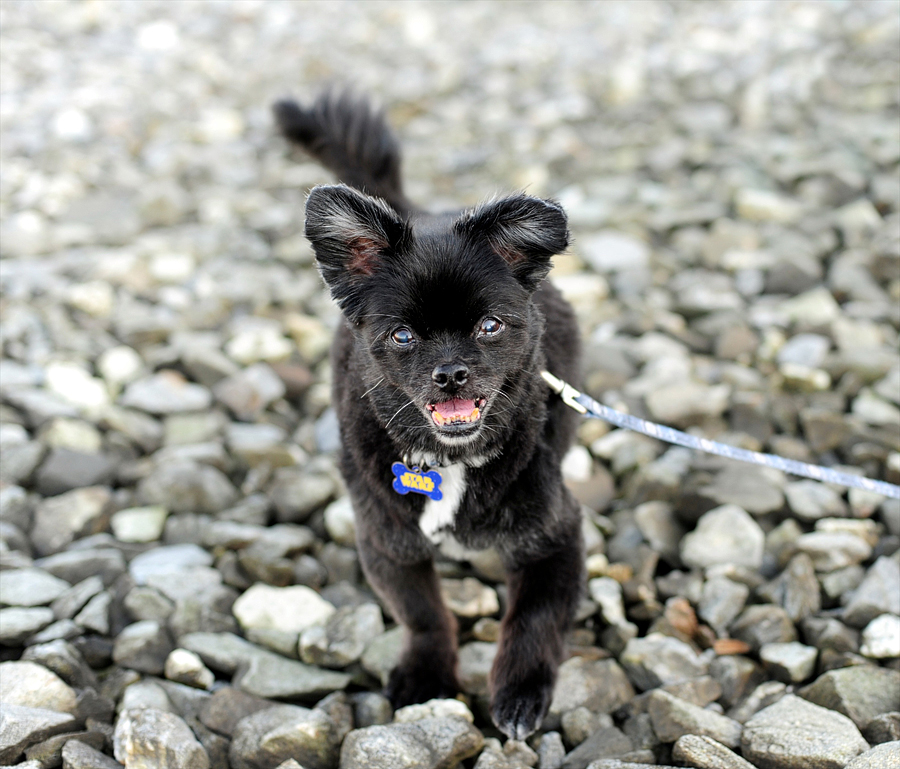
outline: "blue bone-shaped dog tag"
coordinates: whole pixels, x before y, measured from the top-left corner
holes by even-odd
[[[392,471],[396,477],[392,484],[394,490],[402,495],[412,492],[422,494],[435,501],[440,500],[443,496],[440,486],[442,479],[441,475],[436,471],[430,471],[423,473],[416,467],[411,469],[401,462],[392,463]]]

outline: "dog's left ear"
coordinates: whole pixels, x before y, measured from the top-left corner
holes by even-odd
[[[473,238],[485,238],[496,253],[504,260],[520,283],[529,290],[534,290],[551,269],[551,257],[565,250],[568,244],[569,236],[566,216],[562,208],[554,201],[540,199],[524,195],[516,195],[482,204],[462,216],[456,223],[455,228],[461,236]]]

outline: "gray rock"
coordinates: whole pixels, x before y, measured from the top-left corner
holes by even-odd
[[[196,653],[203,659],[204,663],[213,669],[229,674],[233,674],[240,664],[245,663],[258,654],[267,654],[268,652],[238,636],[227,632],[194,632],[181,636],[178,640],[179,646]]]
[[[439,769],[453,766],[481,750],[484,740],[482,733],[466,720],[459,717],[427,718],[413,722],[369,727],[352,731],[347,735],[341,748],[340,769]]]
[[[26,483],[40,463],[45,453],[45,447],[37,441],[28,441],[20,443],[6,444],[3,449],[4,457],[3,467],[0,471],[0,483],[9,484],[17,484]]]
[[[582,743],[599,729],[611,727],[614,725],[611,717],[606,714],[593,713],[585,707],[579,707],[572,710],[566,711],[560,720],[566,743],[574,748]]]
[[[715,385],[711,386],[685,380],[651,392],[645,398],[648,410],[655,420],[678,427],[685,427],[699,418],[720,416],[727,408],[730,389],[729,385]]]
[[[814,647],[806,646],[797,642],[773,643],[763,644],[759,652],[761,660],[778,680],[792,684],[800,683],[806,680],[813,674],[817,657],[817,651]]]
[[[164,668],[165,677],[169,680],[201,689],[211,689],[215,679],[214,674],[206,667],[195,653],[182,649],[174,649],[167,657]]]
[[[780,487],[783,480],[779,473],[773,473],[770,469],[731,463],[717,475],[712,484],[702,489],[703,496],[710,498],[719,505],[732,505],[754,515],[763,515],[781,509],[784,504],[784,495]]]
[[[870,720],[863,729],[863,733],[866,740],[873,745],[889,742],[900,741],[900,712],[894,711],[895,712],[883,713]]]
[[[827,572],[857,564],[867,559],[872,554],[872,548],[870,544],[860,537],[850,533],[815,531],[799,537],[796,542],[796,549],[810,556],[817,572]]]
[[[323,696],[334,691],[344,689],[351,680],[349,675],[309,665],[261,650],[258,654],[251,656],[239,669],[233,679],[233,684],[245,692],[259,697],[278,699],[310,699]]]
[[[111,516],[111,528],[116,539],[121,542],[138,543],[155,542],[161,537],[168,514],[167,510],[161,506],[145,506],[120,510]]]
[[[133,195],[112,188],[93,192],[77,199],[61,214],[62,222],[79,225],[89,233],[91,241],[111,245],[122,245],[128,243],[140,230],[140,219]]]
[[[750,592],[749,588],[744,584],[722,577],[714,577],[705,581],[698,609],[698,615],[704,620],[721,636],[730,624],[744,607]]]
[[[61,756],[63,769],[122,769],[122,765],[103,753],[79,740],[69,740],[62,747]]]
[[[146,584],[150,578],[159,575],[169,575],[187,571],[190,567],[207,566],[213,563],[213,558],[208,552],[193,544],[178,544],[162,547],[158,547],[141,554],[132,559],[129,565],[129,571],[135,582],[139,585]]]
[[[112,598],[108,592],[101,592],[90,599],[80,612],[73,619],[74,623],[80,627],[97,633],[104,636],[109,635],[110,631],[109,617]]]
[[[599,273],[614,272],[644,267],[648,264],[650,253],[649,247],[642,241],[627,234],[613,230],[604,230],[586,238],[580,245],[582,254],[587,262]]]
[[[594,713],[611,713],[634,697],[634,690],[622,668],[615,660],[593,660],[576,656],[567,660],[560,665],[557,681],[549,710],[550,714],[561,714],[583,706]],[[636,658],[641,652],[639,640],[629,642],[630,654]],[[627,665],[623,654],[623,665]],[[659,673],[654,667],[653,672]]]
[[[497,643],[475,641],[463,645],[458,652],[458,664],[457,671],[460,685],[463,691],[468,694],[486,696],[489,692],[488,683],[490,671],[497,653]]]
[[[208,465],[188,461],[186,462],[167,462],[157,467],[139,483],[137,494],[141,504],[161,505],[172,513],[191,512],[214,514],[233,505],[237,501],[238,493],[227,477],[220,470]]]
[[[226,441],[231,455],[250,467],[257,467],[267,463],[271,466],[291,465],[306,458],[297,448],[286,443],[287,437],[285,431],[276,425],[266,424],[247,424],[235,422],[229,425],[226,432]]]
[[[230,686],[226,686],[216,690],[202,703],[199,713],[199,718],[205,726],[214,731],[231,738],[238,723],[243,719],[263,709],[273,707],[276,703],[252,696]]]
[[[121,713],[116,724],[114,739],[114,754],[117,760],[128,766],[162,766],[168,769],[209,769],[209,756],[185,722],[175,714],[151,708],[127,710]]]
[[[337,490],[332,476],[322,473],[314,473],[294,468],[280,468],[275,473],[274,479],[269,491],[269,495],[275,508],[278,520],[282,522],[303,522],[316,510],[324,506],[331,501]]]
[[[474,723],[474,716],[465,703],[455,699],[446,699],[436,698],[423,703],[413,704],[397,709],[394,715],[394,723],[405,723],[436,718],[457,717],[462,718],[470,723]]]
[[[77,626],[73,620],[65,619],[52,623],[30,637],[26,640],[26,644],[41,644],[50,642],[56,640],[67,640],[74,639],[80,636],[84,633],[84,628]]]
[[[749,644],[754,651],[758,651],[765,643],[787,643],[796,640],[796,632],[793,623],[785,610],[778,606],[770,605],[755,605],[747,608],[730,627],[731,636]]]
[[[284,396],[286,389],[284,384],[270,366],[264,363],[256,363],[216,383],[213,392],[217,400],[227,406],[238,419],[246,421],[254,421],[260,416],[270,403]]]
[[[646,769],[648,761],[654,760],[652,751],[644,752],[645,751],[636,752],[633,754],[626,754],[622,756],[627,759],[629,755],[635,756],[638,762],[630,760],[610,759],[601,759],[591,762],[586,769]],[[675,769],[667,765],[657,765],[664,769]]]
[[[93,671],[88,666],[81,652],[71,644],[61,639],[46,643],[34,645],[27,648],[21,657],[22,661],[29,661],[38,663],[54,673],[70,686],[78,688],[84,688],[88,687],[97,688],[97,678]],[[39,707],[48,707],[46,704]]]
[[[52,610],[44,607],[30,608],[11,607],[11,608],[0,609],[0,644],[8,646],[19,646],[28,638],[52,623],[55,618]]]
[[[170,600],[153,588],[142,586],[137,586],[128,592],[123,602],[124,607],[133,620],[137,621],[144,620],[151,620],[163,623],[171,616],[175,608],[175,604]]]
[[[394,713],[389,700],[384,695],[375,692],[358,692],[350,696],[353,707],[353,721],[358,729],[374,725],[382,725],[390,722]]]
[[[842,769],[853,758],[868,749],[868,745],[852,721],[845,716],[813,704],[788,693],[776,703],[760,711],[745,724],[741,742],[743,756],[761,769],[784,769],[801,766],[825,769]]]
[[[162,370],[151,376],[143,378],[129,384],[119,402],[121,406],[132,408],[152,414],[171,414],[185,412],[201,411],[209,408],[212,402],[212,396],[209,390],[201,385],[188,382],[179,372],[172,370]]]
[[[75,717],[71,714],[40,708],[22,706],[4,701],[0,703],[0,761],[11,763],[17,760],[27,747],[53,735],[72,730],[76,723]]]
[[[155,621],[140,621],[126,627],[116,639],[113,649],[113,659],[118,665],[142,672],[158,675],[163,673],[166,659],[173,647],[167,630]]]
[[[229,753],[230,765],[236,769],[265,769],[276,766],[289,758],[296,758],[306,769],[331,769],[338,761],[339,737],[335,723],[325,712],[315,709],[311,710],[291,705],[276,705],[246,716],[236,724]]]
[[[70,742],[78,742],[99,749],[103,747],[105,739],[104,735],[98,731],[79,731],[81,732],[65,733],[50,737],[27,749],[26,758],[30,761],[37,761],[38,767],[51,766],[59,766],[62,761],[62,752],[64,745]]]
[[[44,496],[51,496],[61,494],[79,488],[108,484],[113,480],[117,464],[112,458],[100,453],[88,453],[62,448],[54,448],[48,454],[35,474],[35,489]]]
[[[737,755],[720,743],[710,737],[690,734],[686,734],[678,739],[673,747],[672,756],[676,761],[698,769],[755,769],[753,765]]]
[[[878,715],[887,712],[900,710],[900,672],[870,665],[859,665],[826,672],[809,685],[800,690],[799,695],[816,704],[841,713],[851,718],[858,727],[862,728]]]
[[[630,740],[625,734],[615,727],[601,728],[568,754],[561,765],[561,769],[584,769],[595,760],[600,759],[626,755],[634,749]]]
[[[839,621],[830,617],[808,617],[802,623],[803,636],[806,642],[822,651],[826,649],[831,649],[838,652],[859,652],[859,635],[858,631],[848,628]]]
[[[51,604],[51,608],[58,619],[71,619],[83,608],[88,601],[103,590],[103,580],[98,576],[91,576],[70,587],[56,598]]]
[[[338,743],[342,741],[345,736],[355,727],[353,703],[344,691],[337,691],[325,697],[315,704],[315,709],[327,714],[335,724]]]
[[[98,577],[104,585],[111,585],[119,575],[125,572],[126,568],[125,558],[119,549],[103,547],[64,551],[36,561],[35,565],[75,586],[94,576]]]
[[[880,556],[868,570],[861,584],[850,594],[844,609],[843,618],[846,623],[854,627],[863,627],[881,614],[888,613],[900,615],[900,552],[890,557]]]
[[[56,553],[63,549],[78,536],[87,533],[96,533],[104,529],[106,525],[103,515],[110,498],[110,491],[105,487],[97,486],[77,489],[45,500],[36,508],[31,538],[36,550],[41,556]]]
[[[684,529],[678,520],[671,505],[661,501],[652,501],[637,506],[634,511],[635,522],[648,544],[670,563],[679,564],[678,551],[678,546],[685,533]]]
[[[181,362],[190,377],[206,387],[212,388],[219,381],[240,371],[239,367],[229,358],[217,349],[210,347],[197,346],[184,350],[181,354]]]
[[[728,716],[741,723],[745,723],[756,713],[780,700],[789,691],[784,683],[777,681],[767,681],[760,684],[739,704],[728,712]]]
[[[233,607],[235,617],[245,630],[273,630],[296,635],[310,627],[328,620],[335,612],[334,606],[322,599],[318,593],[304,586],[275,587],[258,583],[242,594]]]
[[[155,573],[147,573],[147,562],[144,561],[138,573],[146,573],[146,584],[176,604],[195,598],[213,604],[227,588],[223,587],[221,574],[216,569],[202,565],[193,565],[182,568],[177,567],[169,570],[160,567]],[[167,548],[161,548],[147,552],[159,552]],[[161,561],[156,561],[157,566],[162,566]],[[175,548],[180,547],[176,545],[170,547]]]
[[[703,675],[707,672],[708,664],[687,644],[675,638],[656,633],[629,641],[620,657],[620,662],[627,672],[629,678],[636,688],[643,691],[668,684],[676,683]]]
[[[685,734],[692,734],[709,737],[729,747],[739,746],[742,727],[738,722],[714,712],[685,701],[662,690],[651,692],[648,702],[648,710],[654,730],[661,741],[665,743],[673,743]]]
[[[900,617],[892,614],[883,614],[872,621],[862,630],[860,652],[863,656],[873,659],[881,659],[900,658]]]
[[[473,769],[527,769],[536,765],[539,756],[526,743],[513,740],[508,740],[502,747],[499,740],[492,738],[485,740],[484,747]]]
[[[0,490],[0,521],[12,524],[24,531],[30,530],[32,521],[33,509],[32,501],[25,490],[21,486],[11,485],[4,485]]]
[[[693,568],[702,568],[722,564],[735,564],[757,569],[762,565],[765,536],[759,526],[744,510],[733,505],[725,505],[705,513],[700,519],[696,529],[684,537],[681,546],[681,556],[683,563]]]
[[[50,391],[27,388],[15,388],[4,393],[4,398],[13,406],[25,413],[29,426],[38,427],[55,417],[78,417],[78,412],[76,407]],[[9,453],[13,446],[7,446],[7,461],[9,458]],[[41,444],[33,443],[30,446],[38,446]]]
[[[878,745],[855,758],[845,765],[845,769],[889,769],[896,766],[900,763],[900,741],[895,741]]]
[[[159,448],[163,438],[163,426],[156,420],[143,412],[111,406],[105,409],[99,420],[100,425],[120,433],[146,453],[151,453]]]
[[[330,667],[342,668],[359,659],[369,642],[384,632],[384,625],[380,608],[375,604],[365,604],[354,607],[346,607],[339,609],[326,620],[325,625],[318,625],[303,631],[300,637],[300,655],[303,662]]]
[[[331,539],[342,546],[354,547],[356,543],[356,533],[355,518],[351,501],[349,497],[343,497],[328,505],[324,512],[324,519],[326,528]]]
[[[227,423],[226,417],[218,411],[205,412],[200,412],[168,415],[164,423],[165,436],[164,441],[166,447],[181,445],[202,444],[217,441],[223,432]]]
[[[777,355],[778,364],[790,363],[802,365],[811,368],[819,368],[823,364],[826,355],[831,346],[831,340],[827,337],[817,334],[797,334],[788,341],[779,351]]]
[[[780,604],[795,623],[805,618],[817,613],[821,607],[820,587],[817,580],[812,560],[803,552],[791,559],[787,567],[778,578],[759,590],[758,594],[761,598]]]
[[[734,705],[748,695],[763,680],[763,672],[760,666],[754,661],[740,655],[719,656],[710,663],[709,671],[711,676],[720,684],[722,692],[718,699],[726,708]]]
[[[5,570],[3,574],[2,594],[0,592],[0,604],[13,606],[28,607],[40,606],[49,604],[58,598],[71,587],[68,583],[40,569],[34,568]]]
[[[42,665],[29,661],[7,661],[0,664],[0,700],[7,704],[70,713],[76,713],[76,692],[58,676]]]
[[[447,606],[457,616],[467,618],[475,618],[494,615],[499,611],[499,603],[496,592],[493,588],[485,585],[474,578],[468,577],[461,580],[453,579],[441,579],[441,592]]]
[[[27,568],[33,565],[33,560],[30,555],[31,546],[25,533],[13,524],[0,521],[0,544],[3,548],[2,563],[4,569]]]
[[[539,763],[538,762],[539,769],[559,769],[565,758],[565,749],[561,735],[556,731],[547,732],[542,735],[538,749]]]
[[[805,479],[789,483],[785,486],[785,496],[792,511],[800,520],[813,521],[830,516],[837,517],[842,517],[846,515],[847,507],[840,494],[828,485],[812,480]]]
[[[622,585],[613,578],[604,576],[589,580],[588,587],[591,600],[599,606],[601,615],[604,621],[610,626],[620,627],[628,624],[626,617],[623,596]]]

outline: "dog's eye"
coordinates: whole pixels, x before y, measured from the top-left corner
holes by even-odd
[[[392,332],[391,337],[392,341],[397,345],[401,347],[407,347],[415,341],[412,333],[407,327],[400,327]]]
[[[494,336],[500,332],[503,328],[503,324],[499,319],[492,317],[488,317],[482,321],[479,330],[479,336]]]

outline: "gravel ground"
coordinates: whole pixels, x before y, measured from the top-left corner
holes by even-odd
[[[280,95],[307,98],[329,82],[348,83],[383,102],[404,144],[410,196],[440,209],[516,188],[560,199],[570,214],[574,243],[550,276],[577,308],[586,346],[586,390],[610,406],[737,445],[900,482],[900,126],[900,19],[895,2],[405,2],[4,2],[0,6],[0,288],[0,445],[0,764],[46,767],[359,769],[433,767],[611,769],[651,764],[733,769],[850,768],[900,766],[900,504],[866,492],[850,491],[693,453],[589,421],[564,468],[583,507],[589,581],[550,713],[529,743],[501,743],[486,714],[486,684],[505,596],[496,558],[486,552],[440,562],[447,598],[460,620],[460,671],[467,697],[392,711],[379,689],[399,650],[400,633],[361,579],[349,506],[333,461],[338,437],[329,399],[327,348],[336,317],[301,233],[304,192],[330,177],[275,136],[268,107]]]

